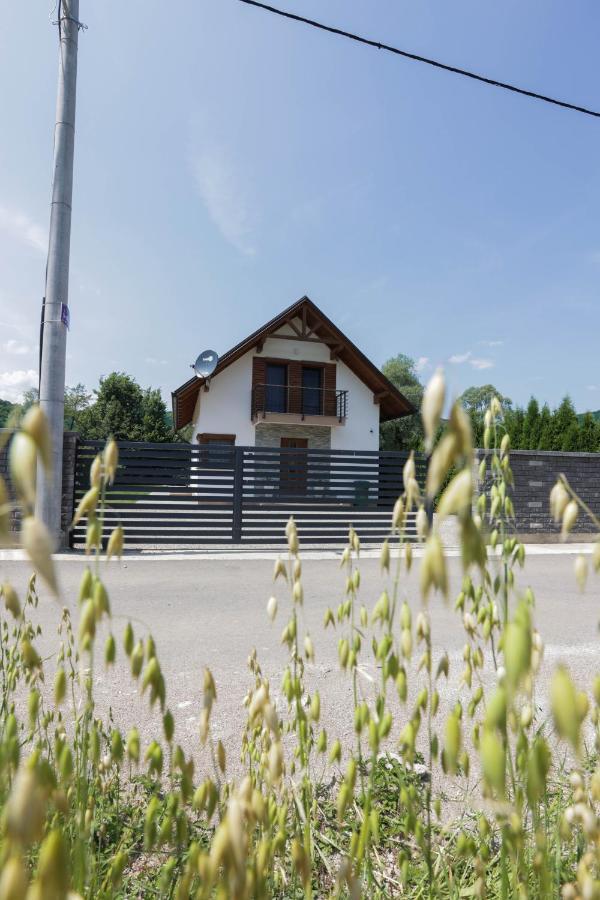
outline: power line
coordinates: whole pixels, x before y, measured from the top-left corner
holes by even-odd
[[[238,1],[264,10],[284,18],[290,19],[326,32],[381,50],[449,72],[480,82],[518,94],[590,116],[600,118],[600,112],[532,91],[473,72],[397,48],[393,46],[352,33],[269,5],[258,0],[240,0]]]

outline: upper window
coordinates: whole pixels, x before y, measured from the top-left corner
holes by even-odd
[[[322,399],[323,394],[322,389],[322,378],[323,372],[322,368],[303,366],[302,371],[302,413],[306,415],[321,415],[323,410]]]
[[[266,368],[265,405],[265,411],[283,413],[287,412],[287,365],[276,363],[267,363]]]

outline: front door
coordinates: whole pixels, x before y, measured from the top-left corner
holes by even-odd
[[[306,450],[308,449],[308,440],[304,438],[288,438],[282,437],[280,444],[282,450],[280,468],[280,478],[281,490],[283,494],[302,494],[306,492],[307,470]],[[297,455],[290,451],[295,447],[300,451]]]

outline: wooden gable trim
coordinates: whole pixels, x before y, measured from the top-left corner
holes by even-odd
[[[382,421],[415,413],[413,405],[358,348],[308,297],[304,296],[231,349],[221,357],[214,373],[213,378],[243,355],[256,349],[269,336],[293,340],[303,340],[322,343],[336,348],[337,358],[350,368],[354,373],[375,395],[380,393],[380,417]],[[174,423],[176,428],[181,428],[192,420],[196,399],[204,380],[193,377],[172,393]],[[290,335],[277,334],[278,329],[293,318],[299,318],[306,322],[306,333],[301,338]],[[322,333],[320,339],[312,336],[318,332]]]

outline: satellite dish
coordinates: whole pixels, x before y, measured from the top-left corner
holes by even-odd
[[[218,355],[215,351],[209,350],[204,350],[197,358],[193,366],[195,373],[198,378],[209,379],[216,369],[218,362]]]

